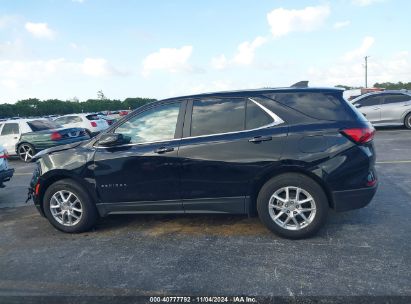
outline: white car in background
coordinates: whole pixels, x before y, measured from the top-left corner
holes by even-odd
[[[63,126],[67,128],[84,128],[89,135],[93,136],[108,128],[109,126],[108,122],[104,119],[103,119],[97,114],[71,114],[69,115],[61,116],[54,119],[56,123]]]
[[[14,169],[9,168],[7,159],[8,157],[8,155],[7,150],[5,150],[0,144],[0,188],[3,188],[4,186],[4,182],[8,181],[12,178],[14,171]]]
[[[12,120],[0,121],[0,146],[3,146],[7,150],[10,155],[16,155],[16,146],[22,134],[32,132],[32,130],[28,123],[28,122],[36,120],[41,120],[39,119],[10,119]]]

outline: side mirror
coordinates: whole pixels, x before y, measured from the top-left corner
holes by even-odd
[[[361,104],[357,103],[353,105],[357,108],[361,108],[363,106]]]
[[[98,141],[98,145],[104,147],[112,147],[120,145],[122,145],[130,143],[131,138],[122,134],[114,133],[107,133],[102,135]]]

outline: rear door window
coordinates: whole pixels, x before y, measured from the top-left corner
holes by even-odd
[[[371,97],[367,97],[363,99],[362,99],[355,103],[356,104],[363,106],[371,106],[380,105],[381,103],[381,97],[379,96],[369,96]]]
[[[191,129],[191,136],[197,136],[217,134],[244,130],[245,120],[245,104],[247,100],[242,98],[207,98],[199,100],[194,100],[193,105]]]
[[[19,134],[19,127],[18,123],[5,123],[1,132],[1,135],[6,135]]]
[[[411,96],[403,94],[389,94],[384,96],[384,104],[390,104],[404,102],[411,100]]]

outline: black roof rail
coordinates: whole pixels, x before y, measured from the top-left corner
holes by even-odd
[[[307,88],[308,86],[308,82],[310,81],[300,81],[296,83],[291,86],[291,87],[298,88]]]

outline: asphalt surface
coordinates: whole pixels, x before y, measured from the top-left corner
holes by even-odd
[[[26,190],[33,166],[11,160],[11,165],[16,168],[15,176],[5,189],[0,189],[0,244],[0,295],[264,295],[291,296],[357,295],[383,295],[388,296],[411,295],[411,222],[409,218],[411,210],[411,131],[398,128],[378,130],[375,142],[377,149],[377,167],[380,183],[379,189],[372,203],[363,209],[337,214],[330,211],[328,222],[318,235],[310,239],[295,241],[282,239],[272,234],[255,218],[219,215],[196,216],[192,215],[112,216],[101,220],[94,231],[77,235],[64,234],[57,231],[43,218],[38,215],[33,205],[25,205]]]

